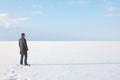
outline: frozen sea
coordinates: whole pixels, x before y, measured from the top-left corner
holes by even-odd
[[[19,65],[19,61],[20,57],[19,50],[18,42],[16,41],[0,41],[0,80],[120,80],[120,41],[28,41],[28,45],[29,49],[28,54],[28,62],[32,65],[30,66],[23,66]]]

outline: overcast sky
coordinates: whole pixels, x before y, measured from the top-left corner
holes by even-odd
[[[10,41],[13,40],[15,41],[19,39],[22,32],[26,33],[26,37],[28,40],[43,41],[120,41],[120,0],[0,0],[0,40]]]

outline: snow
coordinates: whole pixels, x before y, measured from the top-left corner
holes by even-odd
[[[29,54],[28,58],[29,56],[28,62],[32,65],[30,66],[25,66],[19,65],[19,61],[20,57],[18,43],[17,41],[0,41],[0,80],[120,80],[120,42],[118,41],[30,41],[28,42],[29,50],[28,52]]]

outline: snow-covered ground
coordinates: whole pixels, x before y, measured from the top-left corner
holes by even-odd
[[[19,61],[20,57],[18,43],[17,41],[1,41],[0,44],[0,80],[120,80],[120,42],[118,41],[107,41],[94,41],[96,42],[89,41],[91,42],[83,41],[32,41],[28,42],[29,49],[28,54],[29,52],[29,57],[28,62],[32,65],[30,66],[23,66],[19,65]]]

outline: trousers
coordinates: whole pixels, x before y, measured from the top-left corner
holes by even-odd
[[[28,53],[27,52],[23,54],[21,54],[20,63],[21,64],[23,64],[23,60],[25,65],[27,65],[27,61]]]

